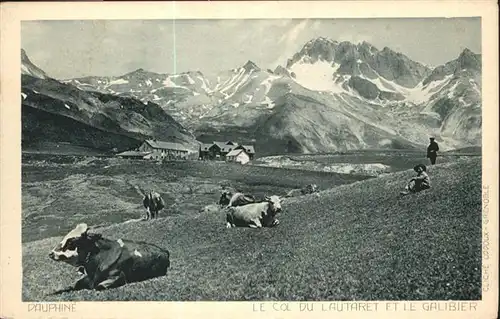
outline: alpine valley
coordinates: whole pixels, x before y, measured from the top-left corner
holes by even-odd
[[[195,71],[177,74],[161,74],[139,69],[121,76],[100,77],[94,76],[60,80],[53,79],[31,62],[22,50],[22,82],[23,146],[43,141],[66,142],[105,150],[130,148],[144,138],[154,138],[182,143],[196,150],[196,141],[233,140],[254,144],[260,156],[287,152],[312,153],[374,148],[379,149],[423,148],[427,143],[429,136],[435,136],[443,150],[481,145],[481,56],[466,49],[454,60],[434,68],[428,67],[386,47],[381,50],[366,42],[361,43],[339,42],[326,38],[317,38],[308,42],[281,67],[264,70],[250,60],[240,67],[211,74]]]

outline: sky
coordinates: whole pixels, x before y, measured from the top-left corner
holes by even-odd
[[[262,68],[275,69],[277,65],[286,65],[286,61],[302,48],[307,41],[321,36],[340,41],[360,42],[365,40],[381,50],[386,46],[428,66],[434,67],[455,59],[466,47],[476,53],[481,53],[481,18],[398,18],[364,19],[276,19],[254,20],[80,20],[60,21],[23,21],[21,28],[21,43],[31,61],[51,76],[58,79],[66,79],[85,76],[119,76],[140,68],[159,73],[176,73],[190,71],[201,71],[207,74],[239,67],[250,60]]]

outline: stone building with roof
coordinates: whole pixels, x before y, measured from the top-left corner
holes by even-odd
[[[154,139],[144,141],[142,145],[138,149],[139,152],[146,152],[151,153],[146,157],[153,159],[186,159],[189,152],[182,144],[169,142],[159,141]]]
[[[250,161],[250,157],[249,156],[244,149],[235,149],[231,151],[226,155],[226,160],[229,162],[234,162],[242,164],[245,164],[249,162]]]
[[[254,146],[250,145],[241,145],[235,142],[231,141],[221,142],[215,141],[211,143],[201,143],[199,149],[199,158],[205,160],[226,160],[227,155],[234,150],[244,150],[248,156],[251,161],[254,158],[255,152]]]

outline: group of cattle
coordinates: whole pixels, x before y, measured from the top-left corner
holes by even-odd
[[[77,268],[82,277],[71,287],[56,291],[54,294],[70,291],[85,289],[101,290],[118,287],[130,282],[135,282],[166,275],[167,270],[170,266],[170,255],[169,251],[150,243],[124,240],[120,239],[116,240],[107,239],[96,233],[89,233],[87,224],[79,224],[64,237],[48,255],[53,261],[63,261]],[[249,227],[253,228],[272,227],[278,225],[279,221],[276,217],[282,210],[280,196],[265,196],[262,201],[258,201],[254,196],[225,190],[220,197],[218,204],[226,213],[226,227]],[[143,202],[147,214],[146,219],[153,219],[158,217],[158,212],[165,207],[164,201],[157,192],[152,191],[144,195]],[[318,189],[316,185],[309,185],[302,189],[290,191],[285,197],[316,193]]]

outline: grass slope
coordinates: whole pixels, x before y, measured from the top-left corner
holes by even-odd
[[[409,170],[337,187],[321,192],[319,197],[307,196],[290,199],[285,204],[280,226],[274,228],[257,230],[244,228],[226,230],[223,212],[212,212],[171,216],[148,223],[140,222],[115,225],[100,231],[107,237],[149,241],[171,250],[172,267],[167,276],[125,286],[104,292],[84,291],[67,293],[57,296],[46,296],[50,292],[73,283],[77,278],[75,268],[48,260],[48,252],[61,238],[50,238],[23,244],[23,300],[263,300],[449,300],[479,299],[481,295],[481,167],[479,157],[454,163],[439,164],[428,169],[434,186],[431,190],[405,197],[397,196],[405,181],[414,174]]]
[[[189,161],[175,162],[167,162],[161,165],[151,161],[131,160],[112,158],[97,158],[77,156],[59,156],[36,154],[24,154],[23,159],[22,176],[23,242],[65,234],[68,229],[83,220],[90,225],[108,225],[142,217],[144,213],[141,196],[133,186],[138,186],[146,191],[153,189],[159,192],[166,202],[166,208],[160,213],[161,217],[188,214],[198,214],[201,208],[218,201],[223,186],[231,186],[259,197],[269,194],[285,195],[292,188],[300,188],[309,183],[317,183],[323,189],[367,178],[352,175],[267,168],[225,163]]]

